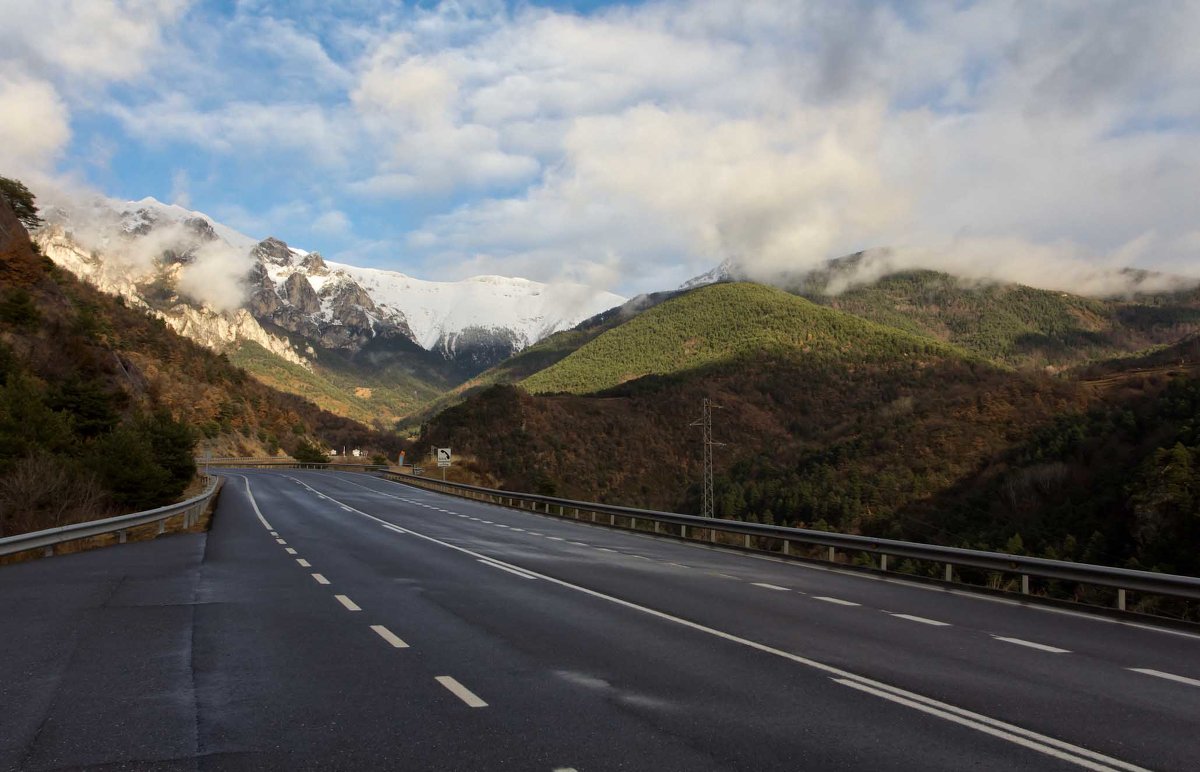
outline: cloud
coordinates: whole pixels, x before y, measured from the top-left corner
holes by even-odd
[[[190,208],[190,177],[186,169],[178,169],[172,174],[171,185],[170,203],[186,208]]]
[[[41,107],[45,124],[70,130],[72,112],[117,118],[136,158],[173,155],[163,178],[184,167],[228,191],[215,210],[248,232],[317,234],[339,259],[406,269],[416,263],[437,274],[487,272],[603,282],[627,293],[670,287],[729,258],[762,280],[810,269],[829,259],[869,248],[906,267],[920,262],[966,275],[1093,291],[1112,289],[1124,264],[1197,273],[1200,101],[1200,4],[1164,3],[1152,11],[1120,0],[1035,4],[1004,0],[832,3],[815,0],[651,0],[574,12],[500,0],[405,4],[243,3],[230,10],[202,5],[186,15],[176,2],[55,2],[45,6],[20,1],[0,37],[0,59]],[[43,138],[24,132],[37,164],[61,159],[69,134],[50,132]],[[206,169],[179,160],[193,147],[213,155]],[[44,7],[49,34],[34,34]]]
[[[763,280],[813,269],[829,259],[871,247],[889,247],[894,261],[1083,292],[1119,292],[1130,277],[1114,260],[1149,267],[1200,269],[1193,239],[1200,160],[1191,149],[1200,137],[1200,53],[1187,41],[1200,33],[1200,11],[1183,3],[1150,15],[1116,2],[1046,7],[983,0],[969,4],[913,4],[901,16],[889,4],[758,3],[660,3],[587,17],[535,12],[510,18],[492,33],[436,55],[446,70],[459,71],[461,114],[497,127],[499,145],[533,147],[544,171],[535,183],[513,195],[479,200],[431,218],[410,237],[409,247],[474,266],[510,267],[543,277],[616,265],[624,290],[650,289],[665,274],[685,278],[727,258],[738,261],[747,275]]]
[[[198,248],[193,260],[182,267],[178,275],[176,287],[179,293],[201,303],[218,312],[231,312],[237,310],[244,302],[248,293],[245,279],[253,263],[247,252],[237,250],[222,242],[210,242]]]
[[[35,79],[0,75],[0,113],[4,118],[0,123],[0,169],[0,173],[18,176],[41,171],[49,167],[60,156],[71,136],[68,109],[51,84]]]
[[[0,56],[20,62],[28,70],[70,78],[73,86],[93,85],[132,77],[142,73],[147,59],[162,42],[162,29],[176,21],[190,4],[183,0],[7,0],[3,5],[4,26],[0,28]]]
[[[330,235],[342,235],[351,232],[352,223],[345,213],[337,210],[330,210],[320,215],[313,221],[312,228],[314,232]]]
[[[76,107],[102,102],[104,86],[143,75],[148,59],[160,47],[162,29],[179,18],[188,4],[182,0],[5,0],[0,6],[0,98],[0,163],[8,174],[19,174],[41,181],[49,180],[71,137],[72,114]],[[86,162],[107,159],[80,159]]]

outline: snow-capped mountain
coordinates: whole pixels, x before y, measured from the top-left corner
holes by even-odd
[[[437,353],[463,373],[476,372],[549,335],[625,301],[618,295],[575,284],[546,284],[519,278],[481,276],[454,282],[427,281],[396,272],[325,261],[319,254],[294,248],[275,238],[255,240],[198,212],[146,198],[132,203],[98,198],[45,207],[46,225],[37,236],[43,251],[58,264],[100,287],[156,312],[176,330],[216,349],[248,339],[291,361],[303,364],[321,356],[321,350],[355,354],[367,347],[414,347]]]
[[[727,258],[720,265],[681,284],[678,289],[684,291],[716,283],[737,280],[741,273],[739,266],[732,258]]]

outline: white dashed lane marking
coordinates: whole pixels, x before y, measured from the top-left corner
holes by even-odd
[[[383,625],[372,625],[371,629],[395,648],[408,648],[408,644],[394,634]]]
[[[348,611],[361,611],[361,608],[345,595],[338,594],[334,596]]]
[[[306,559],[297,558],[297,563],[302,567],[311,567],[311,564]]]
[[[898,613],[885,612],[896,618],[903,619],[932,626],[949,626],[951,624],[922,617],[913,615]]]
[[[298,553],[297,552],[294,548],[288,547],[284,549],[288,554],[292,555],[296,555]]]
[[[329,585],[330,581],[322,574],[318,573],[311,574],[312,578],[320,584],[325,585]]]
[[[861,604],[836,598],[824,596],[813,596],[814,599],[834,604],[848,606],[860,606]]]
[[[766,583],[754,582],[751,585],[766,589],[778,591],[789,591],[789,588],[784,587]]]
[[[487,703],[477,696],[451,676],[437,676],[435,680],[470,707],[475,708],[487,707]]]
[[[1200,680],[1190,678],[1152,669],[1142,668],[1129,668],[1131,671],[1192,686],[1196,687],[1200,687]]]
[[[1025,647],[1056,654],[1066,653],[1070,653],[1069,650],[1016,638],[1006,637],[993,635],[992,637],[997,640]]]

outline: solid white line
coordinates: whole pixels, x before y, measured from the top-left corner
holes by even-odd
[[[951,626],[950,623],[947,623],[918,616],[898,613],[890,613],[891,616],[898,618],[920,623],[933,626]]]
[[[860,606],[861,604],[836,598],[824,596],[812,596],[814,599],[843,606]]]
[[[338,594],[334,596],[348,611],[361,611],[361,608],[345,595]]]
[[[1061,751],[1049,746],[954,714],[876,689],[853,680],[842,678],[834,678],[835,682],[946,720],[959,724],[1013,743],[1086,768],[1103,772],[1113,768],[1103,764],[1095,763]]]
[[[790,591],[789,588],[784,587],[766,583],[753,582],[751,585],[767,589],[779,591]]]
[[[325,585],[329,585],[330,581],[323,575],[319,573],[312,573],[311,576],[320,584]]]
[[[992,635],[994,639],[1026,647],[1051,653],[1070,653],[1069,650],[1043,644],[1027,641],[1022,639]]]
[[[1152,669],[1142,668],[1127,668],[1131,671],[1173,681],[1196,687],[1200,687],[1200,680],[1190,678],[1169,673]]]
[[[396,648],[408,648],[408,644],[394,634],[383,625],[372,625],[371,628],[374,631],[386,641]]]
[[[289,547],[287,547],[284,551],[291,555],[295,555],[299,553],[293,548]]]
[[[273,528],[263,515],[257,504],[252,492],[248,478],[244,475],[238,475],[243,479],[250,502],[256,515],[262,524],[268,531],[272,531]]]
[[[307,560],[298,558],[297,563],[302,567],[311,567],[311,564]]]
[[[474,694],[455,679],[449,676],[439,676],[434,679],[470,707],[475,708],[487,707],[487,703]]]
[[[533,579],[537,578],[522,571],[484,559],[479,559],[478,562],[491,567],[499,569],[518,576],[525,579]]]

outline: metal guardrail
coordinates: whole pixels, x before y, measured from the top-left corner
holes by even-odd
[[[325,470],[367,472],[385,471],[389,468],[385,465],[326,462],[314,463],[291,460],[233,459],[197,460],[198,465],[210,468],[278,468],[312,470]]]
[[[158,534],[165,533],[166,519],[183,515],[183,528],[188,528],[195,524],[211,501],[218,493],[223,483],[222,478],[210,477],[205,490],[200,494],[181,502],[146,511],[0,538],[0,556],[38,549],[44,549],[47,555],[52,555],[54,546],[58,544],[115,532],[120,543],[125,543],[128,529],[155,522],[159,523]]]
[[[611,526],[776,553],[785,556],[802,557],[795,552],[795,545],[824,548],[826,561],[835,562],[838,552],[870,554],[880,570],[887,572],[890,558],[908,559],[944,565],[943,580],[952,583],[959,568],[1021,576],[1021,593],[1031,595],[1031,577],[1105,587],[1117,590],[1116,607],[1126,611],[1127,591],[1200,600],[1200,578],[1072,562],[805,529],[785,527],[648,510],[491,489],[416,476],[382,472],[380,477],[466,498]],[[742,537],[733,542],[717,537],[723,533]],[[606,515],[607,522],[597,519]]]

